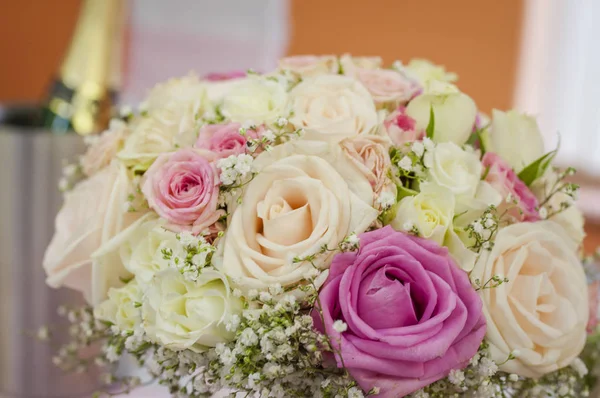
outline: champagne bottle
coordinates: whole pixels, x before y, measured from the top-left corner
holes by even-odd
[[[113,84],[119,81],[119,66],[123,25],[122,21],[124,0],[84,0],[71,42],[56,79],[52,86],[45,105],[42,122],[45,127],[57,133],[72,131],[85,135],[100,131],[107,127],[111,108],[118,87]]]

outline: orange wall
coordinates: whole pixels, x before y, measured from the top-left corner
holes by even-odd
[[[367,55],[381,55],[388,64],[397,59],[407,61],[413,57],[425,57],[437,63],[446,65],[448,69],[459,74],[459,84],[462,90],[472,96],[483,110],[488,111],[493,107],[508,109],[511,105],[520,38],[523,0],[304,0],[292,1],[292,38],[289,52],[294,54],[311,53],[338,53],[348,52]]]
[[[61,60],[69,41],[78,13],[80,0],[0,0],[0,102],[9,101],[31,101],[42,97],[55,72],[59,68]]]
[[[412,57],[426,57],[458,73],[460,87],[475,99],[483,110],[488,111],[493,107],[507,108],[511,105],[520,32],[523,0],[291,0],[291,39],[289,53],[336,53],[351,52],[355,54],[380,55],[389,63],[396,59],[408,60]],[[54,72],[58,67],[72,31],[80,0],[2,0],[0,11],[0,101],[23,101],[41,98]]]

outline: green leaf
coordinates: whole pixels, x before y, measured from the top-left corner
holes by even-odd
[[[558,148],[542,156],[527,166],[522,170],[518,173],[518,177],[528,186],[529,186],[537,179],[542,176],[550,165],[556,155],[558,151]]]
[[[120,281],[125,284],[129,283],[130,281],[134,279],[134,276],[132,276],[128,278],[120,277],[119,278]]]
[[[487,129],[488,126],[483,126],[485,127],[477,128],[470,136],[466,143],[467,144],[475,147],[478,142],[479,146],[480,151],[483,156],[487,150],[489,146],[489,132]]]
[[[412,189],[402,186],[398,186],[397,195],[397,201],[399,201],[403,198],[409,196],[414,196],[418,194],[418,192]]]
[[[433,139],[434,135],[435,125],[435,117],[433,107],[434,106],[430,105],[430,116],[428,124],[426,130],[426,136],[431,139]]]

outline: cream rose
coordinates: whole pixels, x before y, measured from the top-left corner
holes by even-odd
[[[428,169],[428,179],[439,185],[448,189],[458,197],[462,197],[471,198],[475,196],[481,178],[482,170],[482,166],[478,156],[474,152],[469,152],[464,150],[454,143],[449,142],[436,145],[432,152],[426,154],[425,163]]]
[[[178,271],[174,269],[168,269],[155,275],[145,292],[142,307],[143,326],[149,337],[154,341],[168,348],[176,350],[189,349],[199,353],[210,347],[214,347],[219,343],[228,342],[235,336],[234,332],[227,331],[226,326],[232,316],[240,314],[242,310],[242,301],[232,295],[227,277],[217,271],[205,270],[201,273],[196,281],[189,281]]]
[[[339,169],[352,170],[338,146],[331,146],[323,142],[298,141],[275,147],[273,151],[262,154],[256,159],[255,165],[260,171],[248,185],[241,199],[241,205],[234,210],[224,238],[221,266],[224,273],[232,279],[234,284],[244,290],[265,288],[274,284],[289,286],[301,281],[313,272],[313,265],[307,262],[294,262],[293,258],[316,254],[324,245],[334,249],[348,234],[363,232],[376,218],[378,213],[372,206],[372,189],[367,179],[352,171],[354,181],[346,182]],[[329,266],[331,257],[329,252],[315,257],[314,264],[323,270]],[[349,188],[350,183],[354,191]]]
[[[434,241],[440,245],[448,247],[451,254],[459,266],[468,272],[473,268],[476,257],[475,253],[468,249],[454,230],[453,222],[455,214],[455,199],[453,194],[449,189],[433,184],[424,184],[417,195],[405,197],[397,204],[395,217],[390,224],[395,230],[408,232],[417,231],[420,236]]]
[[[586,341],[586,327],[589,311],[586,279],[583,268],[576,254],[576,248],[567,237],[562,228],[552,221],[513,224],[498,232],[492,251],[483,251],[471,275],[471,280],[484,284],[495,275],[508,278],[509,282],[496,287],[478,290],[484,304],[483,310],[487,320],[487,339],[493,359],[499,364],[502,371],[526,377],[537,378],[570,364],[580,353]],[[516,359],[505,361],[516,349],[519,353]]]
[[[543,140],[536,121],[534,117],[519,113],[513,110],[507,112],[503,112],[498,110],[492,110],[492,125],[486,150],[496,153],[504,159],[514,168],[517,173],[525,167],[543,155],[544,151]]]
[[[330,55],[319,56],[311,55],[300,55],[298,56],[292,56],[284,58],[279,61],[279,69],[285,71],[291,71],[303,77],[309,77],[324,74],[334,74],[338,72],[338,62],[336,56]]]
[[[48,277],[47,284],[55,288],[65,286],[81,291],[89,303],[96,304],[104,299],[109,288],[121,285],[119,278],[130,275],[120,263],[104,263],[91,260],[93,253],[112,238],[138,218],[141,214],[128,212],[126,207],[127,197],[132,189],[125,167],[114,160],[110,165],[77,185],[74,189],[66,194],[63,206],[56,218],[54,236],[44,255],[43,265]]]
[[[371,185],[376,199],[385,189],[391,191],[390,186],[393,185],[388,177],[388,172],[391,166],[389,154],[390,140],[386,137],[371,135],[361,135],[341,140],[340,145],[343,152],[356,168],[358,172],[365,176]]]
[[[378,122],[378,118],[373,100],[367,89],[359,82],[349,77],[336,75],[324,75],[304,80],[294,88],[290,94],[289,110],[293,113],[289,121],[297,128],[305,128],[305,139],[332,142],[338,142],[345,138],[360,134],[368,134],[375,128]]]
[[[451,84],[438,81],[431,81],[426,87],[425,91],[410,102],[407,107],[406,114],[416,120],[417,129],[424,129],[428,126],[430,118],[430,114],[432,107],[435,117],[435,127],[432,139],[436,142],[453,142],[459,145],[464,144],[468,139],[471,133],[476,120],[477,112],[477,108],[474,101],[467,95],[459,91],[457,87]]]
[[[278,82],[261,77],[250,77],[241,82],[236,84],[227,94],[224,98],[221,109],[222,114],[232,121],[241,123],[252,122],[259,124],[266,122],[274,122],[277,118],[282,116],[284,111],[287,100],[287,94],[284,85]]]
[[[121,331],[132,331],[137,329],[141,324],[142,319],[140,306],[142,302],[143,293],[141,288],[135,279],[123,287],[117,288],[110,288],[108,292],[108,299],[98,305],[94,310],[94,315],[97,319],[110,322],[116,326]]]

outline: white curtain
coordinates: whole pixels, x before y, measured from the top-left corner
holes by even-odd
[[[268,71],[274,68],[278,59],[284,54],[288,41],[288,0],[282,0],[130,0],[129,38],[121,99],[122,103],[137,103],[147,90],[157,82],[193,71],[200,75],[215,72],[227,72],[252,68],[258,71]]]
[[[588,174],[600,177],[600,22],[600,0],[526,0],[522,50],[518,73],[515,107],[538,117],[540,127],[544,135],[547,149],[555,148],[560,133],[561,146],[557,161],[562,165],[571,165]]]

